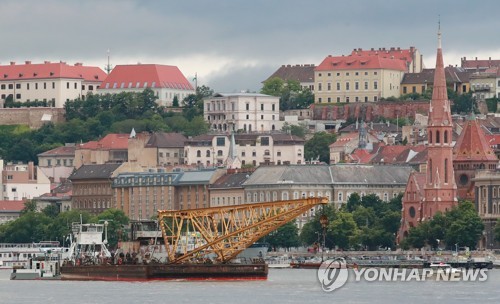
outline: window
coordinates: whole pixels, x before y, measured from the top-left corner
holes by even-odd
[[[343,201],[343,194],[344,193],[340,192],[338,194],[338,201],[341,202]]]
[[[438,131],[440,130],[436,131],[436,136],[435,141],[436,143],[440,143],[440,131]]]
[[[0,88],[3,90],[5,90],[6,87],[5,84],[2,84]]]
[[[68,90],[70,85],[68,81],[67,83],[67,88]]]
[[[210,151],[211,150],[206,150],[206,157],[210,157],[210,153],[211,155]]]
[[[223,137],[217,137],[216,144],[218,146],[225,146],[225,139],[227,138]]]
[[[359,82],[355,82],[355,90],[359,90]]]
[[[269,146],[269,137],[261,137],[261,146]]]
[[[444,133],[444,138],[443,143],[448,143],[448,133],[446,130]]]
[[[342,100],[341,99],[340,97],[337,97],[337,101],[338,103]]]
[[[447,183],[448,183],[448,159],[445,159],[444,166],[444,182]]]
[[[256,157],[256,151],[253,151],[252,154],[253,157]]]
[[[350,83],[348,82],[346,82],[346,89],[347,91],[350,90]]]
[[[47,83],[44,82],[44,89],[47,89]]]
[[[261,111],[265,110],[264,109],[264,104],[261,104]]]
[[[346,72],[346,76],[349,76],[351,74],[348,72]]]
[[[35,90],[39,89],[38,88],[38,83],[35,83]]]
[[[243,152],[241,153],[242,157],[245,157],[246,154],[245,151],[241,151]]]
[[[77,83],[75,81],[74,85],[74,89],[77,89]],[[122,83],[122,85],[123,85],[123,84]]]
[[[331,101],[331,97],[328,97],[327,99],[329,104]]]
[[[374,89],[377,90],[378,88],[378,82],[376,81],[374,81]]]
[[[414,218],[416,214],[415,208],[413,206],[409,208],[409,214],[411,218]]]
[[[327,90],[330,91],[331,91],[331,83],[329,83],[331,82],[327,83]]]
[[[378,75],[378,72],[376,71],[375,70],[374,75]]]
[[[201,151],[199,150],[197,150],[197,157],[201,157]]]
[[[336,84],[337,91],[340,91],[341,87],[341,85],[338,81]]]
[[[47,166],[51,166],[52,161],[51,160],[47,160]]]
[[[407,87],[403,87],[403,94],[407,94]]]
[[[281,151],[277,151],[277,156],[280,157],[281,155]]]
[[[412,93],[416,93],[416,86],[412,86]]]
[[[16,84],[16,89],[21,89],[21,84],[19,83]]]
[[[222,150],[218,150],[217,152],[217,156],[223,156],[223,151]]]
[[[249,103],[246,103],[246,109],[248,112],[249,108]]]
[[[21,99],[21,94],[17,93],[19,94],[16,94],[16,99]]]
[[[272,111],[275,111],[275,104],[272,104]]]
[[[348,95],[346,98],[346,102],[349,103],[350,101],[350,99]]]
[[[318,91],[322,91],[322,83],[318,83]]]
[[[9,89],[13,89],[13,84],[9,84],[8,87]]]

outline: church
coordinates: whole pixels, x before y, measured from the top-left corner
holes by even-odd
[[[496,169],[498,159],[486,141],[484,134],[474,116],[470,116],[465,123],[454,147],[452,137],[453,125],[447,91],[445,73],[441,43],[441,31],[438,30],[438,44],[433,91],[429,111],[427,131],[428,149],[426,168],[420,172],[411,172],[403,197],[403,202],[401,225],[398,235],[398,242],[407,236],[410,229],[422,222],[430,219],[438,212],[446,212],[458,203],[458,199],[474,200],[474,187],[472,183],[476,169]]]

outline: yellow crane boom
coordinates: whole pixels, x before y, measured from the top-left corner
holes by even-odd
[[[219,207],[181,210],[176,211],[168,210],[158,210],[158,217],[167,252],[169,257],[169,263],[200,262],[205,256],[216,256],[216,261],[220,263],[228,262],[249,246],[267,234],[306,212],[316,205],[329,203],[327,198],[307,198],[302,199]]]

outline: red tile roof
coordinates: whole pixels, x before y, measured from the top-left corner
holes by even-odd
[[[74,156],[75,154],[75,152],[76,146],[72,145],[73,146],[63,146],[55,148],[51,150],[46,151],[42,153],[38,154],[38,156]]]
[[[348,56],[327,56],[319,66],[315,68],[315,71],[349,70],[378,69],[386,69],[403,71],[407,71],[406,62],[400,59],[394,58],[385,58],[379,55],[352,55]]]
[[[477,60],[477,56],[475,60],[468,60],[464,57],[461,61],[461,65],[463,68],[470,69],[484,69],[492,67],[500,67],[500,60],[490,60],[492,59],[486,60]]]
[[[472,161],[476,160],[481,161],[497,161],[498,159],[492,149],[486,138],[484,133],[476,119],[475,118],[467,120],[460,136],[453,148],[454,160],[459,160]]]
[[[4,212],[8,211],[13,212],[18,212],[22,210],[25,206],[24,207],[25,200],[0,200],[0,212]]]
[[[354,139],[358,138],[360,134],[352,132],[354,133],[347,133],[343,134],[339,137],[337,139],[334,143],[330,144],[329,148],[330,147],[343,147]]]
[[[106,73],[98,67],[84,66],[80,63],[73,65],[69,65],[63,62],[55,63],[46,62],[42,64],[31,64],[28,60],[25,64],[13,64],[0,66],[0,80],[19,80],[42,79],[56,79],[60,78],[77,79],[84,79],[85,81],[100,82],[106,78]]]
[[[368,164],[370,161],[374,156],[374,154],[372,154],[366,150],[364,149],[356,149],[356,150],[348,156],[351,158],[352,162],[362,164]]]
[[[379,48],[378,50],[376,49],[366,50],[358,49],[354,49],[351,53],[351,55],[360,55],[364,56],[373,55],[378,55],[383,57],[384,58],[394,58],[402,60],[404,60],[409,63],[411,63],[413,59],[412,58],[414,50],[410,49],[391,48],[386,50],[385,48]]]
[[[129,134],[109,134],[105,136],[105,137],[98,141],[90,141],[86,143],[78,145],[78,149],[85,149],[94,150],[98,149],[107,150],[124,150],[128,149],[128,144]]]
[[[155,64],[140,64],[136,65],[117,65],[111,72],[100,86],[100,89],[120,89],[129,88],[134,89],[157,88],[167,88],[181,90],[194,90],[191,84],[176,66],[161,65]]]

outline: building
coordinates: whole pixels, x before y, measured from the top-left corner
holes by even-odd
[[[75,151],[75,156],[74,165],[76,169],[85,164],[94,164],[117,163],[128,162],[128,146],[129,134],[109,134],[98,141],[92,141],[82,144],[77,145]]]
[[[156,149],[157,161],[157,166],[165,166],[180,165],[185,163],[184,158],[184,145],[187,140],[185,136],[179,133],[171,133],[160,132],[156,133],[153,133],[150,138],[147,142],[145,148],[152,148]]]
[[[416,93],[418,94],[422,94],[428,90],[432,89],[434,78],[435,69],[424,69],[418,73],[406,73],[401,82],[401,94],[403,95]],[[447,86],[450,89],[459,94],[469,93],[470,89],[470,78],[473,72],[460,67],[449,66],[445,68],[445,74]]]
[[[24,209],[26,200],[0,200],[0,225],[4,224],[10,221],[16,220],[20,215],[22,210]]]
[[[72,196],[72,209],[78,209],[87,211],[93,214],[98,214],[112,207],[113,198],[112,183],[112,179],[114,172],[122,165],[118,163],[111,164],[90,164],[80,166],[69,178],[73,185]]]
[[[191,84],[176,66],[153,64],[138,64],[136,65],[117,65],[106,78],[99,88],[98,93],[103,94],[112,94],[124,92],[141,92],[148,88],[152,90],[158,98],[157,103],[161,106],[171,107],[175,96],[180,104],[185,97],[191,94],[195,94],[195,90]]]
[[[455,181],[453,165],[452,123],[450,105],[448,98],[441,43],[441,33],[439,30],[438,35],[438,45],[432,97],[429,114],[427,128],[428,147],[427,152],[427,164],[425,174],[425,184],[413,185],[410,183],[423,182],[423,178],[417,178],[411,179],[407,185],[403,199],[402,219],[399,238],[406,237],[410,228],[410,223],[418,223],[432,218],[436,212],[445,212],[449,210],[457,204],[457,187]],[[423,187],[424,195],[421,201],[419,212],[414,211],[417,204],[416,197],[412,194],[408,200],[407,195],[416,192]]]
[[[464,124],[463,129],[453,149],[453,164],[455,175],[455,179],[457,183],[457,195],[459,199],[465,199],[473,201],[475,197],[474,192],[474,185],[473,180],[476,171],[484,169],[495,170],[498,164],[498,159],[494,152],[491,148],[487,141],[484,133],[474,115],[470,115]]]
[[[209,186],[225,173],[225,170],[215,169],[201,169],[203,170],[191,171],[184,171],[175,186],[174,210],[178,210],[200,208],[208,208],[210,203],[209,192]]]
[[[39,167],[35,166],[33,162],[29,162],[28,164],[18,163],[10,163],[4,164],[3,160],[0,160],[0,167],[2,171],[2,196],[3,200],[17,200],[32,199],[50,191],[50,179],[41,171]]]
[[[150,169],[146,172],[124,172],[117,175],[112,181],[113,200],[112,204],[114,208],[121,210],[132,220],[139,220],[150,219],[157,215],[157,210],[170,210],[174,209],[175,186],[182,176],[182,172],[167,172],[163,169],[160,168],[156,169]]]
[[[71,210],[72,200],[72,183],[68,180],[64,180],[57,186],[48,193],[42,195],[38,197],[33,198],[33,201],[36,203],[37,211],[41,211],[49,206],[55,206],[59,212],[63,212]]]
[[[362,197],[366,195],[373,194],[377,195],[382,200],[387,202],[404,191],[408,178],[413,170],[411,166],[381,165],[347,164],[335,164],[330,167],[333,188],[334,192],[332,197],[332,201],[338,208],[347,203],[349,196],[353,193],[357,193]]]
[[[76,147],[74,143],[66,144],[64,146],[58,147],[41,153],[37,155],[38,157],[38,165],[41,167],[56,167],[60,166],[69,167],[73,168]]]
[[[204,118],[210,125],[211,129],[223,132],[241,130],[244,132],[251,132],[255,131],[262,132],[267,132],[281,129],[279,106],[279,97],[261,94],[251,93],[218,93],[204,99]]]
[[[251,172],[228,172],[219,178],[212,184],[209,186],[210,200],[210,207],[218,207],[232,205],[242,205],[245,201],[245,194],[243,184],[249,179]]]
[[[298,64],[296,65],[283,65],[277,70],[267,79],[264,82],[274,78],[279,78],[286,82],[291,80],[292,81],[296,81],[300,83],[302,89],[308,89],[314,93],[314,72],[315,64]]]
[[[476,59],[467,59],[466,57],[462,57],[464,58],[461,58],[461,67],[467,70],[469,70],[475,72],[480,72],[493,67],[500,67],[500,60],[492,60],[490,56],[487,60],[475,58]]]
[[[500,249],[500,242],[495,241],[495,235],[494,230],[497,223],[500,218],[500,171],[496,170],[477,170],[474,179],[473,177],[475,198],[475,207],[485,226],[484,233],[479,245],[480,248],[493,249]]]
[[[400,84],[404,74],[407,70],[407,64],[405,60],[388,57],[384,57],[378,54],[357,54],[346,56],[329,56],[325,58],[319,66],[315,68],[315,103],[334,103],[365,102],[376,102],[384,98],[400,96]]]
[[[294,135],[279,133],[263,133],[241,134],[234,134],[236,148],[236,153],[240,161],[241,166],[249,165],[256,166],[263,164],[304,164],[304,140]],[[221,166],[225,164],[230,154],[235,152],[231,147],[231,142],[230,135],[226,134],[215,135],[211,134],[206,134],[193,137],[186,140],[184,150],[185,164],[209,167],[216,165]]]
[[[420,54],[419,50],[412,46],[408,49],[401,49],[400,47],[382,48],[377,48],[379,49],[372,48],[369,50],[364,50],[360,48],[354,49],[351,53],[351,55],[360,55],[364,56],[369,55],[376,55],[381,56],[385,58],[394,58],[399,59],[405,61],[407,68],[406,73],[417,73],[421,72],[424,68],[423,60],[423,56]]]
[[[475,72],[470,75],[470,82],[471,88],[473,95],[477,100],[482,101],[492,98],[500,98],[500,67],[493,67],[479,72]]]
[[[73,65],[69,65],[64,62],[54,63],[47,61],[41,64],[32,64],[30,60],[22,64],[17,64],[11,61],[10,65],[0,65],[0,75],[4,75],[0,78],[0,103],[4,103],[9,97],[15,102],[46,101],[50,107],[63,108],[65,102],[70,100],[79,99],[85,99],[86,95],[90,93],[95,93],[101,83],[106,77],[106,73],[98,67],[85,66],[81,63],[77,63]]]
[[[331,172],[327,165],[289,165],[285,166],[259,166],[243,185],[245,193],[245,203],[254,203],[298,199],[312,197],[326,197],[330,200],[333,193]],[[296,219],[296,224],[300,228],[315,215],[317,208],[313,208]]]

